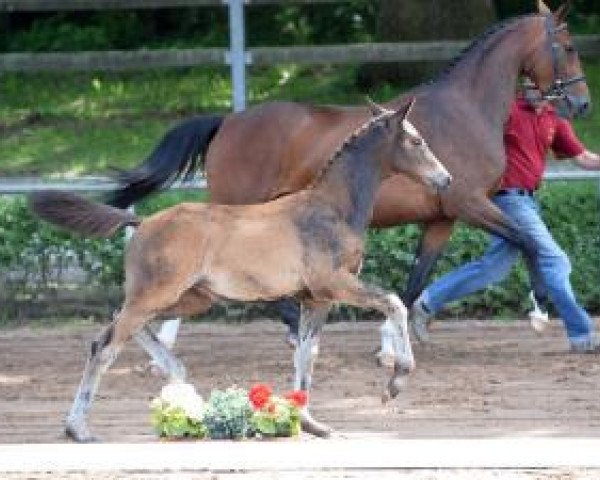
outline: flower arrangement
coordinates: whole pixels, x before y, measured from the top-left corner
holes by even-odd
[[[230,439],[292,437],[299,435],[301,429],[300,422],[300,409],[307,404],[307,394],[303,391],[293,391],[281,396],[274,395],[271,388],[263,383],[255,384],[249,391],[236,387],[231,387],[223,391],[214,389],[206,403],[192,385],[180,383],[164,386],[160,395],[151,402],[151,421],[159,437],[175,439]]]

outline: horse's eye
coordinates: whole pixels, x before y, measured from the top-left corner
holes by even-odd
[[[411,139],[411,141],[412,145],[417,147],[423,145],[423,141],[421,138],[415,137]]]
[[[565,45],[564,48],[565,52],[569,53],[570,54],[575,52],[575,47],[571,44],[567,44],[569,45]]]

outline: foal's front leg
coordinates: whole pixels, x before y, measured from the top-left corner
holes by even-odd
[[[403,378],[415,368],[415,362],[409,338],[407,319],[407,309],[397,295],[382,290],[377,287],[366,285],[359,281],[357,277],[349,273],[337,278],[335,291],[336,301],[362,308],[373,308],[383,313],[387,318],[386,322],[390,329],[395,357],[394,360],[393,373],[384,392],[383,399],[386,401],[397,396],[401,389]]]
[[[309,393],[311,385],[314,366],[318,353],[317,343],[319,339],[319,335],[330,307],[328,302],[305,301],[301,305],[301,314],[299,330],[299,340],[296,348],[294,357],[295,373],[295,382],[294,387],[298,390],[303,390]],[[307,404],[301,411],[302,430],[320,437],[328,437],[332,432],[331,428],[313,419],[309,412]]]

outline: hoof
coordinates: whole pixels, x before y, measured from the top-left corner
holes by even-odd
[[[405,389],[406,385],[406,376],[405,375],[401,376],[395,376],[390,379],[382,395],[382,403],[385,404],[391,400],[397,397],[400,392]]]
[[[302,414],[301,423],[302,430],[307,433],[311,434],[320,438],[329,438],[333,434],[334,430],[330,427],[324,424],[313,419],[308,413]]]
[[[386,353],[381,351],[376,354],[376,360],[378,366],[389,370],[393,370],[395,363],[395,355],[392,353]]]
[[[155,363],[152,361],[143,365],[137,365],[133,367],[133,371],[138,375],[142,377],[168,378],[168,374],[163,370]]]
[[[285,341],[289,348],[294,349],[297,347],[299,342],[298,335],[294,333],[290,332],[288,332],[285,337]]]
[[[77,428],[73,426],[67,425],[65,429],[65,433],[67,437],[78,443],[97,443],[101,440],[97,437],[92,435],[87,428]]]

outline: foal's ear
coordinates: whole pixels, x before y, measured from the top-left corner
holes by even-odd
[[[573,4],[572,0],[568,0],[562,4],[554,13],[555,23],[559,25],[565,22],[567,16],[572,8]]]
[[[553,13],[552,12],[549,7],[545,4],[543,0],[538,0],[538,10],[540,14],[546,15],[550,15]]]
[[[412,97],[410,101],[402,108],[397,112],[398,114],[399,122],[406,120],[409,116],[412,110],[415,103],[416,99],[415,97]]]

